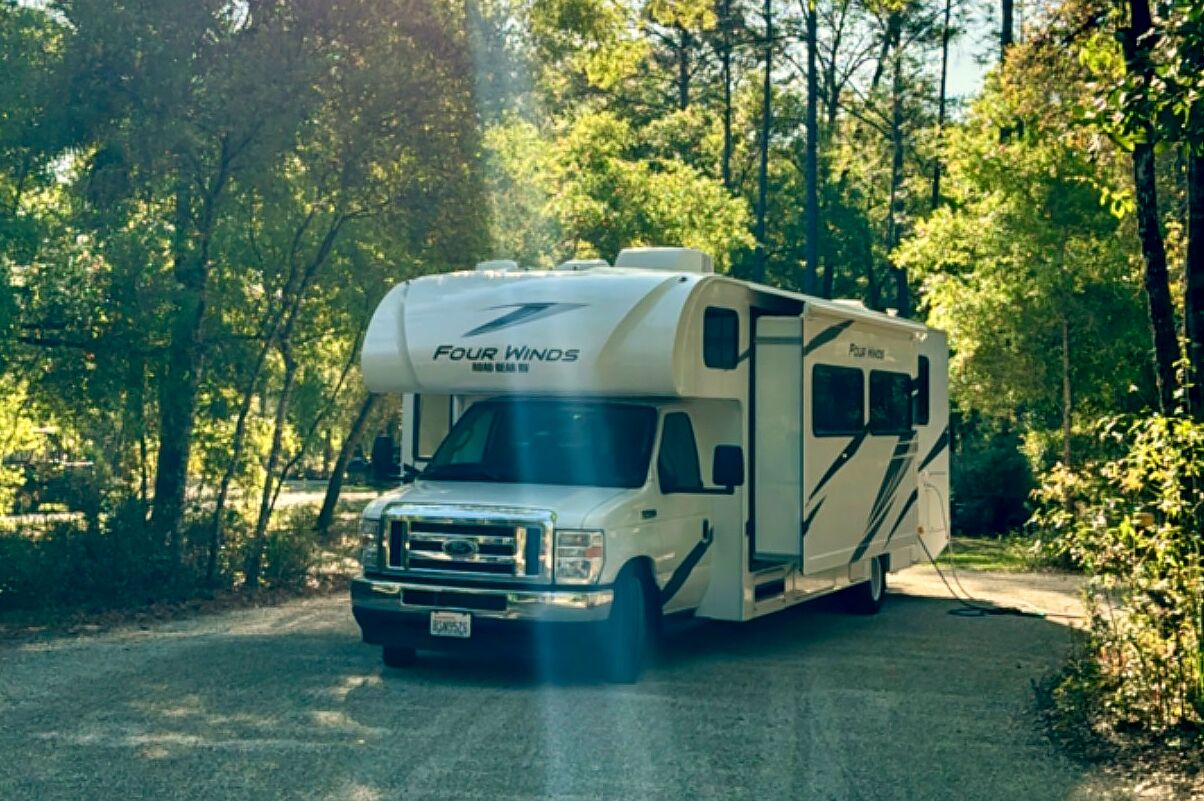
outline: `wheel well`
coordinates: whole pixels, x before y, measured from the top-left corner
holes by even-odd
[[[654,578],[652,558],[645,556],[639,556],[631,559],[622,567],[616,577],[617,584],[618,578],[626,573],[634,572],[637,578],[645,585],[645,589],[654,597],[659,594],[659,588]]]
[[[654,576],[652,558],[645,556],[631,558],[622,568],[616,578],[616,584],[621,576],[632,572],[643,585],[647,601],[646,608],[648,612],[649,622],[654,631],[659,631],[661,623],[661,592]]]

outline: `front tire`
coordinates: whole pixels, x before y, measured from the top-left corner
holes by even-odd
[[[393,668],[402,668],[409,667],[415,664],[417,660],[416,650],[413,648],[401,647],[391,647],[385,646],[382,651],[382,660],[386,667]]]
[[[646,585],[633,568],[623,572],[616,583],[614,601],[609,618],[604,625],[603,647],[607,678],[610,682],[625,684],[635,683],[641,675],[649,649],[650,627],[649,597]]]
[[[885,597],[887,582],[884,557],[880,556],[871,560],[869,580],[856,585],[845,591],[846,608],[855,614],[870,615],[876,614],[880,611]]]

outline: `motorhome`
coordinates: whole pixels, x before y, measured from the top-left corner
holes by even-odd
[[[710,256],[685,248],[635,248],[622,251],[615,261],[571,261],[550,270],[523,269],[511,261],[486,262],[469,271],[420,277],[397,285],[383,298],[370,323],[362,354],[362,374],[370,391],[403,395],[402,447],[407,484],[374,500],[361,516],[363,574],[352,583],[351,602],[365,642],[381,646],[387,666],[409,665],[418,651],[471,646],[510,650],[569,637],[595,648],[613,681],[635,681],[663,617],[680,614],[727,621],[748,621],[839,590],[852,610],[873,614],[882,604],[888,574],[939,553],[948,541],[948,442],[947,341],[942,332],[850,302],[824,300],[715,274]]]

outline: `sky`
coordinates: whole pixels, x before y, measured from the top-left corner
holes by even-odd
[[[971,37],[963,37],[950,44],[950,63],[947,92],[950,97],[964,98],[976,94],[981,90],[987,66],[976,62],[975,57],[981,48]]]

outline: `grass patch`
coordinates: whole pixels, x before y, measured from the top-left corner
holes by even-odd
[[[1007,535],[999,537],[976,537],[954,536],[949,547],[938,557],[938,562],[942,567],[951,566],[959,570],[969,570],[1014,573],[1053,569],[1051,564],[1036,553],[1031,539],[1015,535]]]

